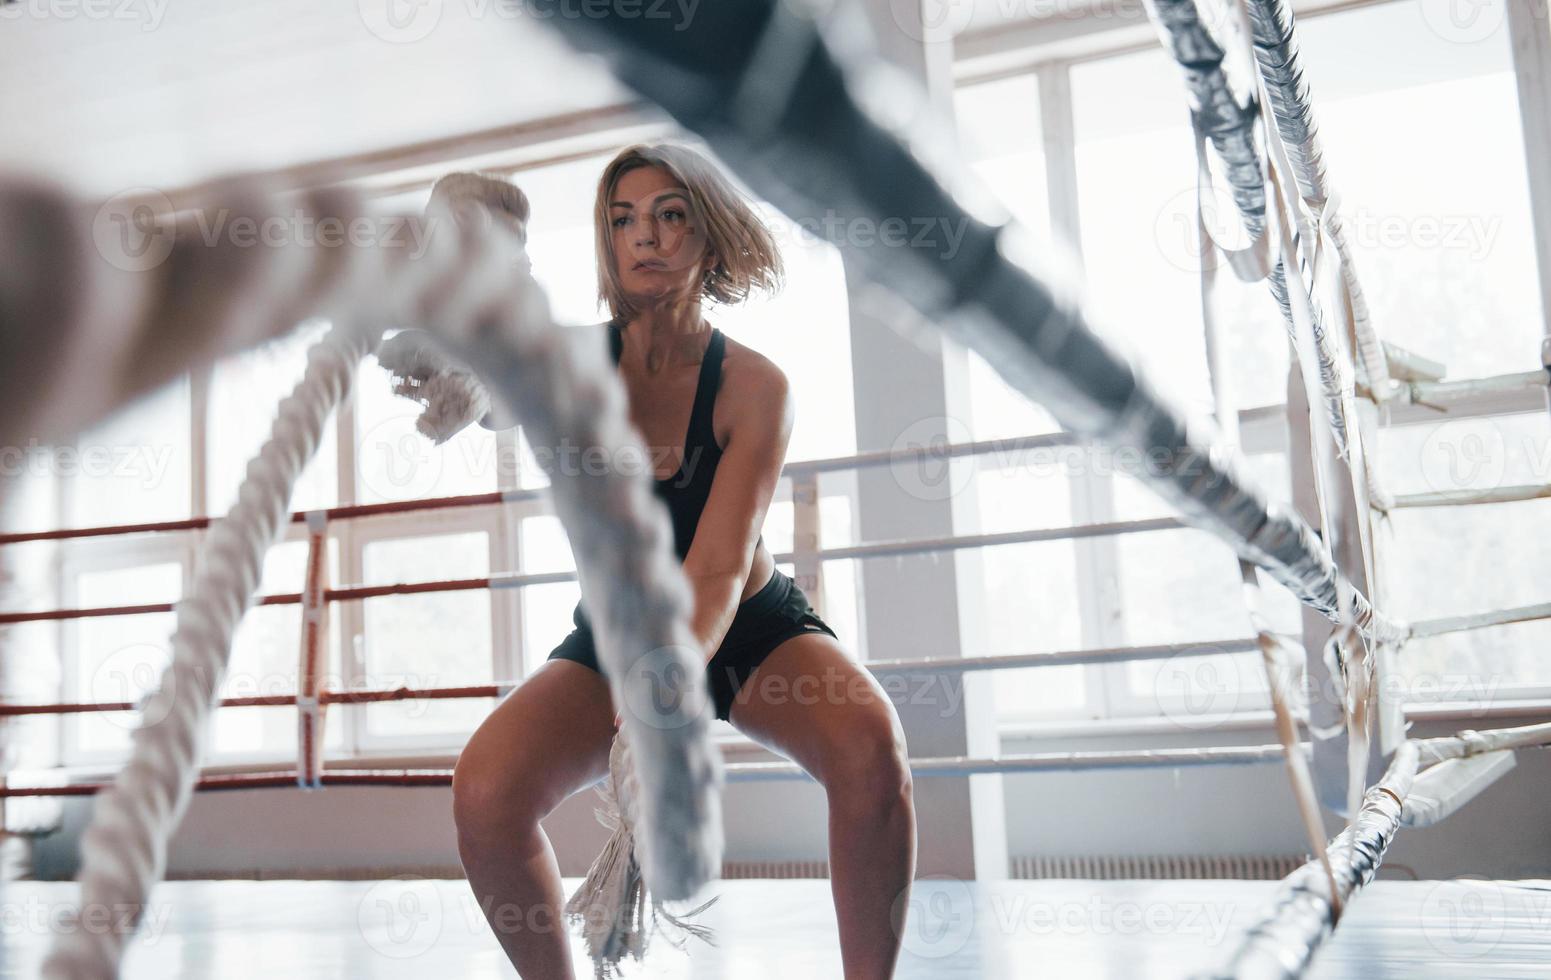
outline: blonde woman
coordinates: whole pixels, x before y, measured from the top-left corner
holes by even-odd
[[[627,147],[607,165],[598,184],[595,217],[600,297],[613,316],[604,329],[628,395],[630,415],[654,461],[655,491],[671,512],[677,552],[694,595],[691,629],[704,653],[716,712],[749,737],[798,763],[824,787],[828,801],[832,887],[846,978],[872,980],[893,974],[915,858],[915,824],[906,747],[894,707],[874,678],[852,660],[791,578],[778,570],[760,532],[781,470],[794,416],[787,378],[767,357],[724,336],[704,318],[704,301],[732,304],[779,284],[782,264],[773,238],[750,207],[709,161],[682,145],[655,144]],[[462,752],[454,776],[454,806],[460,852],[471,886],[512,963],[526,980],[572,977],[572,961],[560,914],[565,899],[553,850],[539,822],[566,798],[604,776],[617,716],[598,664],[584,598],[574,614],[575,627],[541,667],[491,713]]]

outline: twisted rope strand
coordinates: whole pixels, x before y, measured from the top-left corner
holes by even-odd
[[[92,820],[81,839],[81,903],[74,928],[62,930],[42,970],[47,980],[108,980],[116,975],[133,930],[84,928],[79,920],[117,922],[120,918],[100,912],[128,912],[131,927],[138,928],[151,889],[164,871],[167,839],[188,806],[208,728],[207,720],[229,660],[233,635],[256,590],[265,554],[278,536],[297,479],[321,441],[326,420],[347,394],[356,364],[376,345],[377,334],[338,324],[310,351],[304,377],[281,403],[268,440],[249,465],[236,502],[225,519],[214,527],[202,550],[189,597],[178,604],[171,663],[144,708],[141,726],[134,731],[131,757],[110,788],[98,797]]]
[[[219,297],[225,285],[242,291],[243,303],[222,298],[197,344],[156,349],[158,372],[275,334],[274,321],[319,314],[373,329],[338,325],[311,351],[304,378],[280,405],[269,439],[249,465],[235,505],[205,540],[189,597],[178,604],[172,660],[144,710],[128,761],[111,788],[101,794],[81,843],[81,924],[106,917],[131,928],[62,930],[43,968],[48,980],[108,980],[114,976],[165,865],[168,838],[186,809],[235,630],[256,592],[264,555],[279,533],[297,477],[318,447],[327,418],[347,394],[356,363],[375,348],[386,324],[425,324],[462,349],[492,387],[519,408],[536,446],[597,448],[607,459],[646,458],[626,412],[623,394],[596,335],[590,347],[553,323],[544,294],[529,275],[514,271],[510,240],[494,229],[458,230],[458,235],[431,234],[428,251],[416,255],[383,243],[334,250],[293,241],[256,250],[214,246],[207,255],[192,240],[178,240],[154,275],[154,281],[198,280],[200,296]],[[634,745],[641,794],[642,868],[648,883],[663,899],[688,898],[718,872],[722,849],[719,800],[720,758],[709,741],[710,712],[700,653],[688,626],[691,597],[671,548],[671,530],[663,505],[652,495],[646,469],[553,466],[556,509],[575,549],[579,580],[600,605],[598,651]],[[269,197],[259,181],[230,180],[222,190],[256,220],[297,214],[295,202]],[[145,287],[122,316],[151,324],[165,314],[190,328],[191,310],[165,307],[184,294]],[[313,211],[346,223],[369,219],[355,195],[318,191],[305,199]],[[105,290],[98,280],[119,281],[118,271],[82,261],[82,291]],[[100,359],[114,371],[132,375],[143,366],[117,348]],[[77,249],[85,238],[75,230],[60,240]],[[123,403],[116,388],[102,404]],[[42,293],[62,291],[53,276]],[[83,412],[58,414],[79,425]]]

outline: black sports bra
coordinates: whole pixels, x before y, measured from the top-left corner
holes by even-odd
[[[715,399],[720,386],[725,340],[720,330],[713,327],[700,369],[691,413],[683,446],[682,461],[678,470],[669,478],[655,480],[654,492],[667,506],[671,514],[677,555],[682,562],[687,555],[701,514],[705,506],[722,451],[715,439],[712,418]],[[623,346],[622,327],[611,321],[607,326],[613,362],[618,367]]]
[[[668,507],[674,532],[676,552],[681,562],[687,557],[700,517],[705,506],[722,451],[714,436],[712,416],[716,395],[719,389],[725,341],[720,331],[712,327],[712,334],[702,362],[679,469],[670,478],[654,480],[654,492]],[[606,324],[613,361],[617,369],[622,351],[623,340],[620,326],[613,322]],[[573,621],[578,628],[590,629],[590,623],[582,601],[573,612]]]

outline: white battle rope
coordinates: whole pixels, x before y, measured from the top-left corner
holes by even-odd
[[[257,589],[265,556],[287,518],[295,480],[316,451],[329,416],[347,395],[356,364],[374,348],[377,337],[348,325],[337,325],[309,352],[306,372],[291,394],[281,402],[268,440],[250,463],[237,500],[224,519],[213,526],[203,546],[188,597],[178,603],[170,664],[143,708],[129,759],[110,787],[96,797],[92,820],[82,835],[80,847],[80,904],[74,928],[61,929],[42,972],[50,980],[106,980],[115,977],[133,930],[93,927],[92,923],[130,921],[137,929],[150,891],[163,874],[168,839],[188,806],[208,730],[208,718],[227,667],[233,636]]]
[[[704,677],[704,656],[688,625],[693,598],[672,547],[672,530],[665,507],[655,498],[649,480],[651,468],[628,417],[625,393],[611,364],[602,331],[569,331],[553,325],[544,294],[526,271],[518,271],[509,256],[488,248],[474,259],[490,263],[490,280],[476,275],[460,280],[460,289],[428,290],[418,321],[436,325],[438,335],[525,424],[525,435],[551,480],[553,504],[572,546],[602,666],[621,714],[640,788],[638,854],[645,882],[657,899],[687,900],[719,873],[722,849],[720,809],[721,756],[708,739],[713,713]],[[516,282],[517,288],[477,290],[478,283],[491,281]]]
[[[364,259],[379,260],[394,249],[274,247],[232,234],[209,234],[208,227],[317,228],[330,221],[361,218],[357,196],[333,187],[289,195],[281,213],[265,182],[251,178],[217,185],[219,215],[174,215],[166,198],[152,191],[137,199],[119,197],[105,203],[81,201],[58,188],[23,178],[0,177],[0,446],[67,438],[190,368],[286,333],[334,299],[358,306],[382,292],[350,279],[372,273],[371,284],[394,281],[362,267]]]
[[[667,512],[651,493],[648,459],[628,418],[624,395],[598,333],[555,326],[540,287],[516,264],[515,241],[496,230],[419,225],[418,233],[330,247],[298,240],[246,249],[154,227],[140,229],[142,237],[168,246],[151,267],[136,272],[90,258],[90,211],[54,190],[0,185],[0,215],[22,216],[9,227],[33,235],[39,276],[0,279],[0,313],[11,339],[64,334],[62,349],[45,349],[54,373],[26,390],[42,408],[8,422],[63,433],[111,410],[133,391],[221,352],[241,349],[313,314],[371,329],[336,328],[310,354],[306,377],[286,401],[227,518],[210,530],[188,598],[178,605],[172,660],[144,711],[129,763],[98,803],[81,845],[82,907],[139,924],[146,897],[163,870],[168,837],[187,805],[212,705],[229,655],[230,639],[256,589],[263,556],[284,518],[294,480],[318,444],[327,413],[344,397],[354,365],[375,346],[384,326],[428,326],[517,413],[551,478],[557,513],[570,539],[598,638],[599,655],[630,739],[640,792],[640,864],[645,881],[662,900],[687,899],[720,871],[720,756],[709,743],[710,701],[688,617],[693,600],[674,554]],[[346,228],[420,221],[369,215],[349,192],[317,191],[282,201],[254,181],[237,179],[221,185],[211,205],[258,223],[331,220]],[[104,980],[115,976],[130,934],[77,930],[62,932],[44,968],[51,980]],[[113,323],[142,325],[131,344],[97,334],[81,296],[122,299]],[[582,449],[619,465],[579,465]],[[0,256],[20,248],[20,241],[0,237]],[[72,405],[77,384],[92,391]],[[409,241],[428,246],[411,254]]]

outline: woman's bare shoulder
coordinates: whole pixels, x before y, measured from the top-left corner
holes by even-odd
[[[766,396],[777,392],[784,393],[788,387],[787,377],[782,369],[764,354],[725,335],[725,347],[722,370],[724,386],[740,392],[748,392]]]

